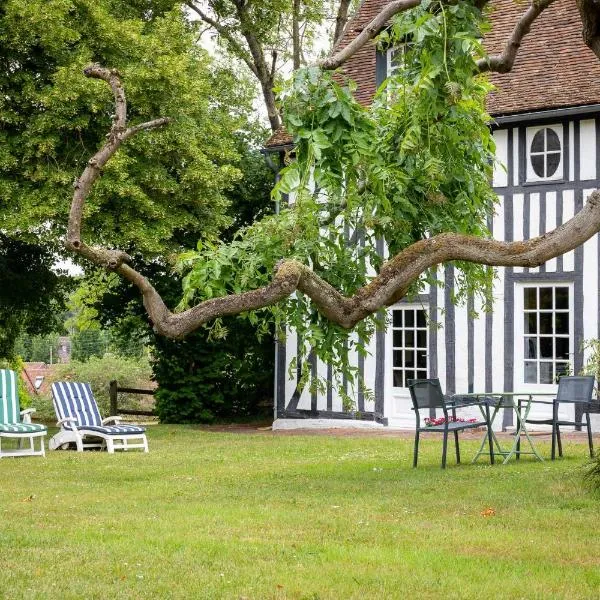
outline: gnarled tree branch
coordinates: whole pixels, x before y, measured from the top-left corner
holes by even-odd
[[[479,60],[477,64],[481,72],[492,71],[503,73],[507,73],[512,69],[523,39],[529,32],[533,23],[542,12],[556,0],[532,0],[531,4],[516,24],[506,44],[503,52],[499,55],[489,56]]]
[[[600,60],[600,0],[577,0],[577,4],[581,17],[583,28],[583,40]]]
[[[354,296],[346,297],[306,266],[296,261],[282,261],[277,267],[271,283],[260,289],[207,300],[181,313],[172,313],[149,281],[129,265],[127,254],[117,251],[91,248],[82,243],[80,234],[83,205],[102,167],[116,151],[123,140],[137,132],[165,124],[168,119],[158,119],[127,129],[125,94],[117,72],[95,65],[86,70],[86,75],[104,80],[112,87],[117,105],[114,122],[105,145],[89,162],[77,183],[72,202],[67,247],[97,264],[115,271],[137,286],[143,297],[143,302],[156,331],[169,337],[181,338],[215,317],[237,314],[270,306],[299,291],[307,295],[324,316],[345,328],[350,328],[367,316],[397,301],[405,295],[411,284],[426,270],[443,262],[459,260],[494,266],[512,266],[535,267],[554,257],[574,249],[600,230],[600,192],[596,191],[589,198],[585,207],[569,221],[551,232],[530,240],[519,242],[504,242],[453,233],[444,233],[413,244],[386,262],[369,284],[358,290]]]

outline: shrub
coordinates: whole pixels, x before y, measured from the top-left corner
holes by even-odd
[[[228,336],[223,339],[209,341],[206,330],[201,330],[180,341],[156,337],[153,365],[154,376],[159,385],[156,395],[156,409],[162,423],[194,423],[247,418],[260,415],[263,403],[272,407],[274,347],[271,336],[265,336],[262,341],[258,341],[254,330],[247,322],[239,319],[227,319]]]
[[[600,452],[596,452],[594,456],[590,461],[584,468],[584,480],[587,485],[593,490],[600,493]]]
[[[70,380],[79,381],[91,384],[92,390],[103,415],[108,415],[109,407],[109,382],[114,379],[118,380],[120,386],[127,387],[136,387],[148,389],[151,385],[151,369],[147,358],[131,358],[123,357],[112,354],[106,354],[102,357],[91,357],[86,362],[75,361],[57,366],[55,372],[55,380]]]

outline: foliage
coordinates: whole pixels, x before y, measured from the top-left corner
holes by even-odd
[[[32,243],[9,237],[0,231],[0,358],[8,358],[13,356],[15,343],[19,335],[23,333],[30,335],[49,333],[58,327],[57,316],[64,308],[65,295],[69,287],[68,281],[66,277],[52,269],[55,258],[51,250]]]
[[[196,35],[178,2],[165,0],[126,2],[119,0],[34,0],[27,2],[7,0],[0,4],[0,224],[3,230],[24,232],[45,240],[62,238],[68,213],[69,189],[74,179],[79,176],[92,153],[100,146],[109,128],[114,107],[111,91],[104,82],[84,78],[82,68],[95,61],[119,70],[127,84],[128,105],[131,125],[163,115],[174,119],[168,127],[132,138],[108,165],[87,204],[85,235],[89,241],[129,248],[152,255],[179,248],[187,230],[211,236],[227,224],[225,191],[238,176],[236,150],[230,138],[244,120],[243,113],[251,106],[249,92],[230,70],[214,68],[208,55],[196,43]]]
[[[147,358],[134,358],[119,356],[112,354],[106,354],[102,357],[90,356],[85,362],[75,361],[65,364],[58,365],[54,373],[56,380],[71,380],[89,383],[103,415],[108,415],[109,405],[109,380],[118,380],[120,386],[128,387],[149,388],[151,376],[151,370]]]
[[[279,215],[268,217],[238,232],[231,244],[199,243],[196,251],[182,255],[179,266],[185,273],[183,307],[192,302],[253,289],[269,283],[274,266],[283,258],[300,260],[344,294],[353,295],[379,269],[383,259],[377,240],[384,240],[390,254],[395,254],[421,238],[448,231],[487,236],[486,220],[496,199],[490,182],[495,150],[483,101],[490,88],[484,76],[477,75],[476,61],[483,53],[480,38],[487,25],[480,11],[468,3],[450,5],[430,0],[424,0],[419,7],[396,16],[390,29],[380,35],[380,45],[403,48],[403,59],[379,91],[373,105],[365,108],[353,98],[354,84],[339,73],[330,74],[313,67],[297,71],[282,92],[285,126],[294,136],[296,160],[283,170],[274,195],[282,200],[288,193],[294,203]],[[375,317],[364,320],[350,334],[321,316],[300,293],[259,314],[264,324],[269,317],[281,328],[283,323],[298,331],[306,355],[312,348],[323,361],[332,364],[340,373],[352,374],[348,362],[348,350],[354,347],[364,355],[366,342],[376,325]],[[471,292],[485,295],[490,286],[492,271],[479,265],[457,263],[458,299]],[[415,282],[408,294],[416,294],[425,280],[438,285],[433,272]],[[250,321],[259,325],[257,315],[249,314]]]
[[[49,335],[27,336],[21,336],[17,341],[15,347],[15,353],[26,362],[41,362],[49,364],[55,362],[58,355],[59,337],[57,334],[47,334]]]
[[[231,318],[226,320],[228,331],[226,336],[217,340],[208,339],[207,332],[202,330],[181,341],[170,340],[160,337],[156,337],[153,358],[154,377],[160,385],[156,393],[156,409],[162,423],[194,423],[228,419],[237,420],[259,415],[263,409],[261,404],[272,405],[273,391],[273,342],[271,337],[265,337],[261,342],[257,341],[251,324]]]
[[[17,384],[20,408],[22,410],[31,406],[32,402],[32,398],[28,391],[27,387],[21,376],[24,368],[24,362],[18,355],[10,360],[0,359],[0,369],[9,369],[15,371],[17,374]]]

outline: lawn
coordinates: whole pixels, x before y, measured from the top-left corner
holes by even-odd
[[[565,459],[540,463],[527,459],[507,465],[450,465],[444,473],[439,467],[440,436],[427,436],[423,441],[419,469],[411,469],[412,440],[387,436],[337,436],[227,433],[182,426],[152,426],[149,433],[150,453],[124,454],[53,452],[44,459],[35,457],[0,460],[0,598],[100,599],[111,598],[345,599],[360,598],[598,598],[600,594],[600,500],[581,487],[580,474],[587,450],[582,442],[566,442]],[[464,442],[464,459],[475,452],[476,441]],[[542,442],[541,451],[549,456],[549,444]]]

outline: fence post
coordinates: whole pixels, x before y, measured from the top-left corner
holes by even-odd
[[[117,380],[111,380],[109,384],[110,409],[110,416],[115,416],[118,414],[117,409]]]

